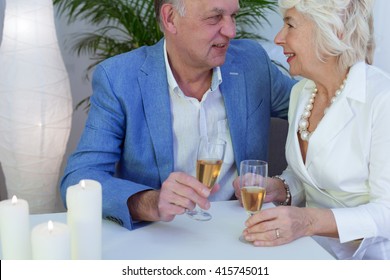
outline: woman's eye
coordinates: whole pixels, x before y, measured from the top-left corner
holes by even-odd
[[[292,24],[288,23],[286,23],[286,26],[289,28],[294,28],[294,26]]]

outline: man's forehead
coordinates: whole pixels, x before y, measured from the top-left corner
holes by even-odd
[[[240,8],[238,0],[185,0],[186,7],[188,6],[187,5],[199,8],[205,12],[224,13],[234,13],[238,12],[239,8]]]

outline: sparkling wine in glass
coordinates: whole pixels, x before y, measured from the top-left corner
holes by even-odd
[[[226,143],[224,140],[217,138],[201,138],[199,143],[197,156],[196,175],[197,179],[205,185],[211,190],[217,180],[220,173],[221,169],[226,148]],[[196,220],[203,221],[208,221],[213,217],[208,213],[196,206],[194,210],[187,210],[186,213],[192,218]]]
[[[266,184],[268,173],[268,163],[264,161],[260,160],[245,160],[240,163],[240,186],[241,198],[243,206],[246,211],[250,216],[260,211],[266,194]],[[246,242],[242,235],[240,238],[241,241]]]
[[[261,209],[266,192],[265,188],[261,188],[254,186],[246,186],[241,189],[241,194],[243,205],[243,206],[246,211],[250,216],[254,214],[259,211]]]

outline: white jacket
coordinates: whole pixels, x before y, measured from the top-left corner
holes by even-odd
[[[339,235],[339,239],[329,238],[319,238],[322,244],[338,258],[343,259],[390,259],[390,76],[372,66],[359,62],[350,69],[346,86],[342,93],[332,105],[311,136],[307,153],[306,162],[303,162],[297,135],[299,120],[314,86],[314,82],[306,79],[301,81],[293,88],[290,101],[289,122],[289,130],[286,145],[286,155],[288,167],[283,173],[290,186],[293,197],[293,205],[300,204],[305,198],[307,207],[331,208],[335,217]]]

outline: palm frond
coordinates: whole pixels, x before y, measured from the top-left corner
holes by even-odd
[[[270,24],[268,18],[268,14],[277,11],[277,4],[276,0],[240,0],[240,11],[236,19],[237,23],[237,38],[247,38],[259,40],[267,40],[256,32],[266,24]]]

